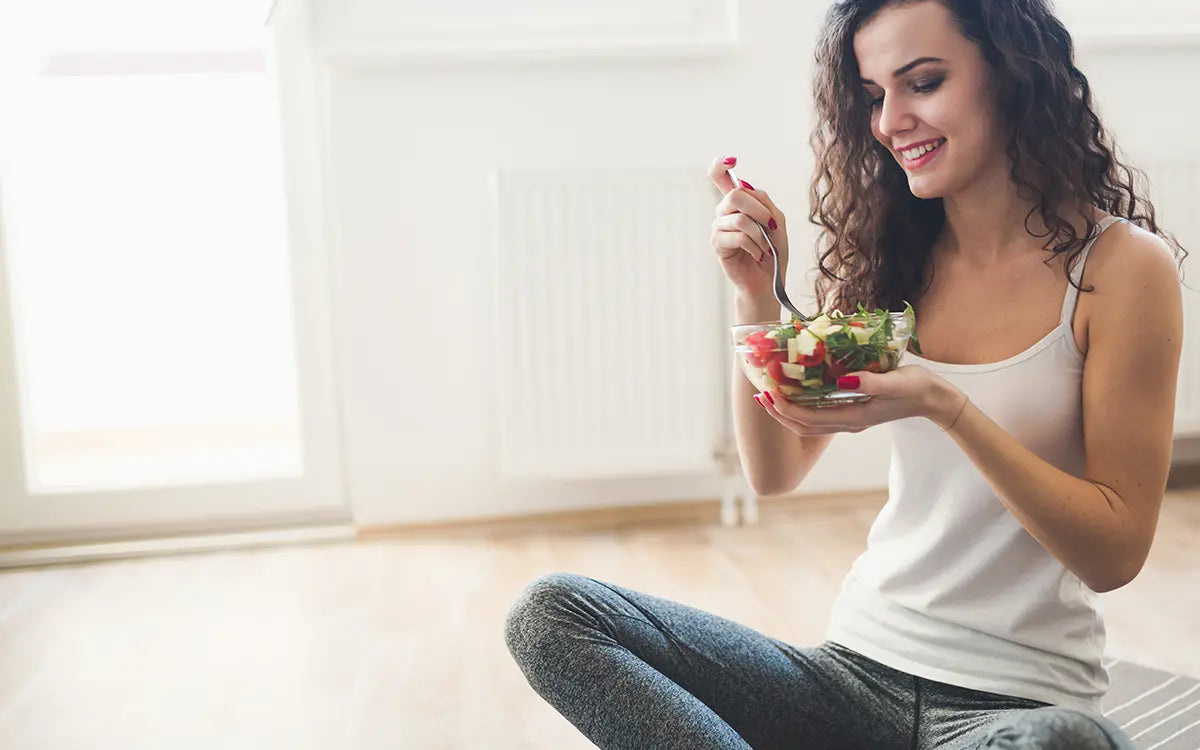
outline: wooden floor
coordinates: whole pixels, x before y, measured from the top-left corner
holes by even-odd
[[[40,750],[204,748],[306,749],[587,748],[591,745],[531,692],[503,646],[502,625],[508,605],[527,581],[550,570],[578,572],[683,601],[802,645],[819,642],[840,580],[864,544],[867,527],[884,498],[867,494],[836,499],[766,501],[757,527],[730,529],[717,526],[715,504],[704,521],[659,521],[606,529],[524,523],[455,530],[428,530],[352,543],[235,551],[31,569],[0,574],[0,748]],[[1142,576],[1126,588],[1105,596],[1111,655],[1200,677],[1200,598],[1195,571],[1200,530],[1200,492],[1173,492],[1164,506],[1157,542]]]

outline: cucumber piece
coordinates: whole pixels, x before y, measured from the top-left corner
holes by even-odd
[[[796,380],[804,380],[805,376],[805,369],[803,366],[790,362],[785,363],[781,363],[781,369],[783,374],[787,377]]]

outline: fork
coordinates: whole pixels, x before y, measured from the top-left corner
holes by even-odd
[[[797,307],[792,304],[786,293],[780,258],[777,250],[766,229],[756,220],[751,219],[759,229],[771,252],[774,262],[774,294],[778,302],[795,316],[806,322],[812,322],[810,318],[799,311]],[[731,167],[728,172],[736,188],[742,184]]]

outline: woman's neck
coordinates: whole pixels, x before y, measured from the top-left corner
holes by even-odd
[[[942,252],[980,270],[998,267],[1032,254],[1044,255],[1047,231],[1033,201],[1022,198],[1006,170],[992,170],[989,176],[978,180],[967,188],[943,199],[946,223],[939,245]],[[1074,209],[1064,206],[1059,208],[1060,216],[1076,225],[1076,231],[1082,235],[1086,227],[1083,218],[1083,210],[1091,210],[1094,220],[1098,220],[1095,209]]]
[[[1029,230],[1039,233],[1045,231],[1038,215],[1028,216],[1035,204],[1019,197],[1016,187],[1006,174],[995,174],[994,178],[978,180],[966,189],[943,199],[946,218],[945,230],[940,243],[944,252],[981,270],[1003,265],[1021,255],[1031,252],[1041,252],[1045,238],[1032,237]]]

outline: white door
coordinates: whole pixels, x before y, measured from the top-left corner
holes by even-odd
[[[280,118],[280,92],[294,92],[300,81],[295,59],[278,66],[277,55],[303,47],[266,33],[267,3],[232,0],[161,3],[133,0],[105,3],[55,0],[22,6],[21,36],[5,33],[4,119],[0,137],[0,544],[215,530],[346,519],[330,351],[327,291],[314,122]]]

